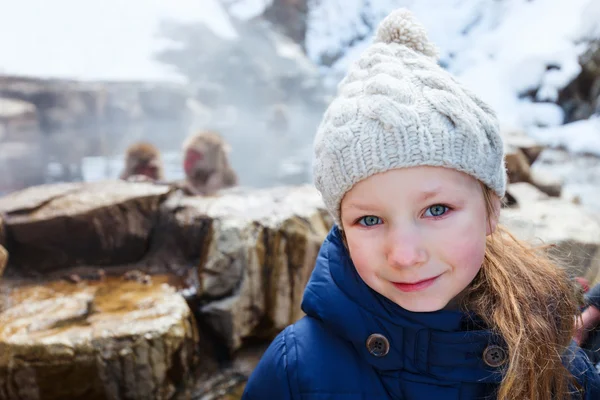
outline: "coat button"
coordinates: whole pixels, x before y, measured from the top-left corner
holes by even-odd
[[[504,364],[508,358],[505,349],[500,346],[494,345],[490,345],[484,350],[483,355],[483,360],[488,366],[496,368]]]
[[[366,342],[366,346],[370,354],[376,357],[382,357],[388,354],[390,347],[388,339],[384,336],[380,334],[371,334],[368,338]]]

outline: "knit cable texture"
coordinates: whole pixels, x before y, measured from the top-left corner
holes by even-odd
[[[315,136],[313,168],[314,182],[335,222],[340,225],[340,204],[344,195],[356,183],[372,175],[397,168],[420,166],[436,166],[450,168],[466,173],[478,179],[503,198],[506,186],[506,176],[503,145],[496,116],[493,110],[437,64],[437,49],[428,40],[425,30],[408,10],[400,9],[392,13],[380,23],[373,42],[350,68],[338,87],[338,93],[326,111]]]

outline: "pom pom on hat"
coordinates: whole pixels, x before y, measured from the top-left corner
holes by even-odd
[[[500,197],[504,196],[506,188],[506,172],[503,143],[494,111],[438,64],[436,47],[428,39],[424,26],[407,9],[397,9],[381,22],[371,44],[349,68],[344,78],[338,86],[338,92],[325,113],[314,139],[313,179],[314,183],[336,224],[342,226],[340,208],[345,194],[358,182],[375,174],[398,168],[425,166],[450,168],[470,175],[486,185]]]
[[[434,44],[430,42],[425,29],[409,10],[402,8],[394,11],[381,22],[376,33],[375,42],[396,43],[403,45],[413,50],[437,61],[438,55],[438,51]]]

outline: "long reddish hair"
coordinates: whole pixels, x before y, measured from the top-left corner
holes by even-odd
[[[494,233],[488,237],[484,260],[481,270],[469,287],[463,303],[464,308],[474,312],[506,342],[509,358],[504,373],[504,377],[498,389],[497,398],[501,400],[524,399],[541,400],[572,399],[572,388],[580,389],[569,370],[564,366],[561,357],[573,337],[575,317],[579,314],[576,290],[565,269],[552,259],[544,248],[535,248],[517,239],[499,224]],[[488,215],[492,215],[495,194],[482,184]]]

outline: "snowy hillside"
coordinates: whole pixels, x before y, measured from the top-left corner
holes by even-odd
[[[524,129],[543,142],[554,145],[562,145],[573,151],[586,151],[600,154],[600,117],[563,126],[563,110],[555,103],[559,92],[580,73],[578,58],[587,47],[581,40],[600,38],[600,0],[504,0],[500,1],[480,0],[308,0],[309,9],[305,46],[309,58],[319,65],[331,84],[336,84],[349,66],[370,42],[374,30],[379,22],[392,10],[403,6],[412,10],[427,28],[430,38],[440,49],[441,63],[495,108],[505,129]],[[229,12],[239,18],[254,17],[271,4],[273,0],[220,0],[229,8]],[[536,93],[534,102],[525,95],[534,89]]]
[[[596,0],[510,0],[500,1],[478,0],[331,0],[320,2],[310,11],[306,41],[308,56],[320,65],[334,59],[332,65],[323,67],[325,73],[332,75],[335,82],[371,40],[371,33],[383,16],[397,7],[406,7],[412,10],[427,28],[431,39],[440,48],[442,64],[496,109],[506,128],[525,128],[535,137],[552,144],[562,144],[574,151],[588,150],[600,154],[600,119],[594,118],[585,122],[578,122],[575,126],[556,129],[563,121],[562,109],[553,103],[558,98],[558,91],[580,73],[578,57],[585,48],[580,39],[600,37],[600,3]],[[538,88],[535,102],[521,97],[532,88]]]
[[[309,8],[305,45],[308,55],[334,84],[370,41],[372,32],[383,17],[396,7],[406,7],[412,10],[428,29],[431,38],[441,50],[441,63],[493,106],[507,128],[525,128],[534,136],[554,145],[562,144],[574,151],[586,150],[600,154],[600,118],[595,118],[562,127],[563,111],[554,103],[560,90],[580,72],[578,57],[586,48],[580,39],[600,37],[600,0],[307,0]],[[217,35],[235,40],[237,35],[227,11],[235,18],[247,19],[259,16],[274,0],[174,0],[167,2],[136,0],[121,2],[114,0],[57,0],[50,2],[42,0],[0,0],[0,25],[6,34],[0,35],[0,72],[85,79],[186,80],[152,57],[167,43],[156,35],[163,20],[206,23]],[[528,96],[535,87],[535,103]]]

